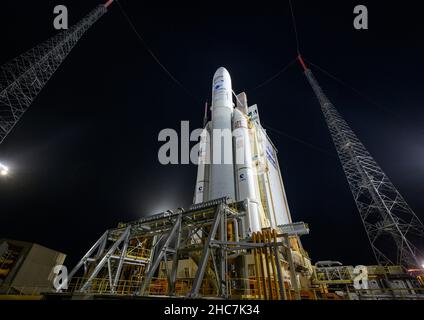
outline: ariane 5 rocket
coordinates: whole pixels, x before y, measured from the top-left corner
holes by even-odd
[[[242,93],[236,96],[236,106],[233,101],[232,81],[229,72],[221,66],[215,73],[212,85],[212,119],[206,125],[200,138],[197,179],[194,200],[195,204],[224,197],[228,197],[236,201],[244,201],[246,205],[246,213],[244,227],[247,234],[260,231],[264,228],[271,228],[275,229],[279,226],[292,223],[291,217],[277,155],[277,150],[261,124],[257,105],[248,107],[246,94]]]

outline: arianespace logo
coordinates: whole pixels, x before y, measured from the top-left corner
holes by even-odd
[[[274,156],[272,148],[268,145],[266,149],[266,154],[268,159],[272,164],[275,168],[277,168],[276,159],[275,161]]]

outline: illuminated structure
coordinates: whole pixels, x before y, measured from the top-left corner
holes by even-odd
[[[94,294],[103,288],[103,293],[122,294],[171,296],[241,298],[282,299],[300,299],[302,290],[308,290],[313,272],[311,263],[298,238],[309,233],[308,226],[303,223],[292,224],[275,148],[260,123],[257,105],[248,108],[246,94],[237,96],[237,107],[233,103],[230,75],[226,69],[220,68],[215,75],[213,85],[212,119],[206,126],[200,142],[198,175],[193,205],[186,210],[170,211],[129,223],[122,223],[118,228],[106,231],[69,274],[74,294]],[[75,278],[82,266],[84,270],[83,278]],[[229,136],[227,140],[221,130],[228,130]]]
[[[42,299],[42,292],[50,291],[54,290],[52,269],[57,265],[63,265],[66,255],[62,253],[34,243],[5,239],[0,239],[0,301],[9,295],[13,295],[16,299],[21,296],[29,296],[33,299]]]
[[[214,76],[212,94],[212,120],[206,123],[200,143],[198,172],[193,205],[189,208],[170,211],[128,223],[120,223],[118,227],[106,231],[82,258],[69,275],[69,288],[58,287],[60,294],[86,297],[99,295],[168,297],[175,296],[196,298],[200,297],[276,299],[293,299],[344,298],[329,291],[332,285],[352,284],[353,275],[350,267],[312,266],[307,253],[303,250],[299,237],[309,233],[308,226],[303,223],[293,223],[277,157],[277,150],[261,125],[258,106],[248,106],[245,93],[238,95],[234,106],[231,78],[227,70],[221,67]],[[0,144],[12,129],[80,38],[106,11],[112,0],[96,8],[76,25],[3,66],[0,75]],[[396,205],[396,209],[411,216],[411,211],[404,201],[337,113],[309,72],[304,70],[319,98],[347,174],[350,183],[360,210],[364,208],[359,200],[364,195],[373,201],[379,197],[379,201],[367,203],[367,210]],[[383,220],[371,225],[364,222],[371,235],[377,226],[379,231],[400,231],[394,238],[399,249],[400,262],[411,261],[411,246],[405,234],[418,225],[413,218],[408,225],[395,217],[392,209]],[[381,180],[363,179],[349,175],[357,169],[363,174],[377,173]],[[363,162],[354,161],[346,151],[362,151]],[[378,182],[384,188],[368,193]],[[390,189],[394,198],[386,197],[386,187]],[[216,141],[221,142],[218,149],[213,147]],[[384,279],[389,278],[386,271],[377,274],[384,274]],[[7,168],[3,168],[0,174],[7,174]],[[230,139],[226,141],[225,133],[230,133]],[[405,288],[408,294],[416,289]],[[213,130],[220,130],[219,136]]]
[[[424,254],[418,250],[417,244],[424,245],[424,228],[423,224],[361,142],[327,97],[302,58],[298,57],[304,69],[306,76],[318,99],[350,187],[377,262],[381,265],[401,265],[407,268],[420,268]]]
[[[308,226],[303,223],[293,223],[285,193],[275,148],[261,124],[257,105],[248,107],[246,94],[236,96],[237,105],[233,105],[231,79],[227,70],[220,67],[214,77],[212,95],[212,118],[210,122],[206,121],[199,145],[198,173],[193,205],[186,210],[180,209],[169,211],[133,222],[120,224],[117,228],[106,231],[70,273],[70,292],[76,297],[95,297],[104,295],[125,296],[136,296],[245,299],[424,299],[417,277],[411,277],[401,268],[368,267],[370,278],[370,288],[358,291],[353,285],[355,277],[354,267],[322,263],[312,266],[307,253],[303,250],[299,237],[309,233]],[[229,140],[225,132],[230,131]]]
[[[223,197],[228,197],[234,200],[241,201],[248,200],[248,214],[244,225],[246,233],[259,232],[264,228],[270,228],[275,229],[279,226],[290,224],[291,218],[277,156],[277,150],[261,125],[257,105],[248,106],[246,94],[242,93],[236,97],[237,104],[234,109],[233,94],[230,75],[225,68],[221,68],[215,73],[212,89],[212,121],[206,125],[199,147],[199,164],[194,203],[199,203]]]
[[[51,77],[87,30],[102,16],[107,12],[107,8],[113,1],[108,1],[107,3],[98,6],[76,24],[67,30],[60,33],[5,64],[0,67],[0,145],[14,127]]]

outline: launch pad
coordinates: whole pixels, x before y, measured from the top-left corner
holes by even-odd
[[[278,230],[268,230],[248,236],[242,231],[243,219],[246,213],[247,202],[231,202],[227,197],[193,206],[186,210],[180,209],[175,212],[167,212],[129,223],[121,223],[118,228],[106,231],[79,262],[69,275],[69,291],[76,295],[87,295],[106,294],[119,295],[185,297],[196,298],[293,299],[300,298],[300,290],[298,278],[312,276],[312,268],[307,254],[298,247],[293,249],[299,235],[308,233],[307,225],[301,223],[283,227]],[[75,277],[81,268],[85,269],[83,277]]]
[[[400,267],[368,266],[369,288],[365,290],[354,289],[354,267],[345,266],[338,262],[324,261],[312,265],[309,256],[300,246],[299,237],[310,232],[305,222],[282,226],[275,230],[266,229],[248,236],[241,231],[247,206],[247,202],[231,202],[228,197],[192,206],[186,210],[180,208],[128,223],[120,223],[118,227],[106,231],[83,257],[69,274],[67,288],[59,288],[57,293],[43,293],[47,299],[149,299],[173,298],[177,299],[198,298],[202,299],[295,300],[389,300],[395,299],[424,300],[424,276],[412,277]]]

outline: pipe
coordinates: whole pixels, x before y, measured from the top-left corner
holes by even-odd
[[[259,299],[262,299],[262,293],[260,279],[260,272],[258,258],[258,254],[257,250],[259,250],[255,248],[253,249],[255,265],[255,270],[257,283],[257,287]],[[256,242],[256,233],[253,233],[252,236],[252,240],[255,244]]]
[[[236,243],[240,242],[239,231],[239,227],[238,223],[237,218],[232,218],[231,221],[233,221],[233,233],[235,237],[234,238],[234,242]],[[235,259],[243,255],[238,251],[236,252],[238,253],[231,255],[230,255],[226,258],[231,259]],[[230,237],[231,241],[232,240],[231,238],[231,234]]]
[[[273,300],[273,295],[272,284],[271,273],[269,257],[268,253],[268,249],[267,247],[263,247],[262,250],[264,254],[266,267],[267,273],[267,277],[269,289],[269,296],[270,300]],[[266,231],[262,232],[262,241],[263,243],[267,243]]]
[[[280,299],[280,297],[278,287],[278,281],[277,276],[276,263],[274,255],[272,254],[273,250],[273,249],[270,245],[269,250],[269,252],[271,263],[273,274],[274,284],[276,292],[276,298],[279,299]],[[267,239],[270,244],[272,243],[271,231],[267,230],[266,233]]]
[[[283,300],[287,300],[287,294],[286,294],[284,281],[282,269],[280,263],[279,249],[277,243],[277,234],[276,230],[272,230],[272,235],[274,243],[274,256],[275,254],[277,272],[279,281],[280,297]]]
[[[232,220],[233,222],[234,228],[233,232],[234,232],[235,239],[234,237],[235,242],[239,242],[240,241],[239,232],[239,227],[238,223],[237,218],[233,218]]]
[[[262,280],[264,292],[264,299],[267,300],[268,300],[268,295],[266,282],[265,273],[265,268],[263,258],[263,248],[258,248],[260,263],[262,275]],[[257,234],[257,239],[258,243],[262,243],[261,234],[259,231]]]

